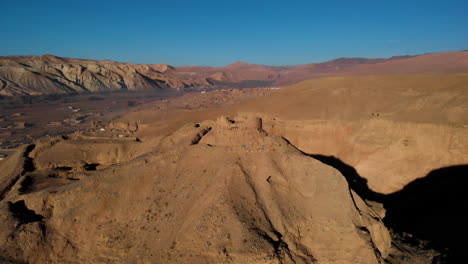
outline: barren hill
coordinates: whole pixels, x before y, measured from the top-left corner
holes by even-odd
[[[3,187],[0,206],[2,221],[0,228],[0,255],[4,260],[37,263],[206,263],[380,263],[389,254],[391,238],[381,219],[383,211],[379,204],[366,204],[348,185],[345,178],[336,170],[300,152],[280,137],[268,134],[262,128],[262,121],[254,116],[240,117],[233,120],[222,117],[218,120],[186,125],[161,141],[158,148],[152,151],[148,143],[129,141],[75,137],[45,141],[28,147],[1,165]],[[18,178],[18,165],[24,168]]]
[[[394,234],[413,234],[418,238],[430,239],[428,243],[445,254],[455,263],[463,257],[464,251],[452,238],[460,233],[467,234],[468,228],[462,223],[468,220],[464,214],[468,201],[461,186],[467,185],[468,143],[468,108],[466,94],[468,79],[467,75],[419,75],[415,76],[385,76],[335,77],[306,81],[248,102],[221,109],[164,113],[149,105],[144,109],[125,115],[119,122],[137,121],[142,129],[135,134],[145,142],[157,135],[171,134],[178,127],[188,122],[199,122],[205,119],[214,119],[221,114],[251,113],[262,118],[263,128],[267,133],[283,137],[304,153],[340,170],[353,190],[365,199],[382,202],[390,218],[384,218],[386,225],[394,230]],[[398,253],[405,247],[399,244],[399,236],[395,235],[393,240],[400,249],[395,249]],[[416,249],[406,249],[413,257],[419,254]],[[410,257],[407,261],[389,263],[419,263]],[[420,263],[432,263],[427,260]]]
[[[165,113],[155,109],[148,105],[146,110],[129,113],[121,120],[137,122],[144,128],[138,132],[138,136],[144,138],[162,134],[167,134],[187,122],[197,122],[224,114],[234,115],[238,112],[254,113],[259,116],[263,117],[264,129],[269,132],[283,136],[303,151],[337,157],[356,168],[368,181],[373,190],[382,193],[397,191],[416,178],[422,177],[432,169],[451,165],[468,163],[468,108],[466,90],[468,86],[468,75],[419,76],[381,76],[333,77],[306,81],[283,89],[266,96],[222,109],[195,111],[175,111]],[[395,162],[401,166],[394,166]]]
[[[172,67],[166,64],[137,64],[121,63],[110,61],[101,61],[85,60],[62,58],[50,55],[41,56],[11,57],[0,58],[0,94],[7,95],[28,95],[75,92],[90,92],[128,90],[132,91],[143,90],[151,90],[165,88],[181,88],[195,86],[205,86],[210,84],[203,78],[198,79],[182,76]]]
[[[223,68],[207,67],[198,67],[194,66],[178,68],[178,71],[186,73],[194,76],[212,76],[213,79],[236,83],[241,81],[252,80],[262,81],[274,85],[288,85],[309,79],[333,76],[368,75],[390,75],[413,74],[464,74],[468,73],[468,51],[460,51],[458,52],[450,52],[427,54],[415,56],[395,56],[390,58],[384,59],[350,58],[341,58],[321,63],[313,63],[304,65],[282,66],[268,66],[237,62],[229,65]],[[223,78],[218,78],[222,75]]]
[[[386,59],[342,58],[326,62],[292,66],[268,66],[237,62],[224,67],[207,67],[189,66],[176,68],[166,64],[134,64],[109,61],[98,61],[63,58],[50,55],[36,56],[24,56],[0,57],[0,95],[29,95],[59,93],[131,90],[150,90],[170,88],[199,88],[216,86],[239,87],[253,87],[277,85],[287,85],[310,79],[331,76],[362,75],[428,74],[463,74],[468,72],[468,51],[437,53],[415,56],[397,56]]]

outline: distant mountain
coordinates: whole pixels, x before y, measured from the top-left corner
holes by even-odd
[[[276,85],[287,85],[308,79],[332,76],[355,75],[421,74],[468,73],[468,51],[437,53],[415,56],[397,56],[385,59],[349,58],[341,58],[322,63],[288,66],[269,66],[253,64],[242,62],[236,62],[225,67],[205,67],[199,66],[173,67],[167,64],[139,64],[123,63],[105,60],[101,61],[79,59],[63,58],[51,55],[33,56],[16,56],[0,57],[0,95],[33,95],[59,93],[115,91],[121,90],[138,91],[174,88],[203,88],[215,86],[240,87],[252,87]]]
[[[321,63],[314,63],[302,65],[284,66],[269,66],[252,64],[244,62],[236,62],[225,67],[218,68],[214,67],[204,67],[190,66],[177,68],[178,72],[201,78],[206,77],[212,82],[225,83],[229,82],[237,84],[249,81],[259,81],[273,85],[290,85],[304,80],[332,76],[363,75],[394,75],[417,74],[461,74],[468,73],[468,51],[459,51],[457,52],[450,52],[427,54],[415,56],[395,56],[388,58],[378,58],[374,59],[362,58],[341,58]]]

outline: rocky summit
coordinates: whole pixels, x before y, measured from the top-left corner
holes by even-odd
[[[384,214],[382,206],[376,203],[367,203],[352,190],[340,172],[301,152],[280,137],[269,134],[262,129],[262,120],[253,116],[240,116],[233,119],[221,117],[216,121],[208,121],[184,126],[159,142],[158,150],[144,151],[143,142],[84,138],[54,138],[30,146],[2,165],[2,181],[9,184],[2,186],[0,245],[2,258],[32,263],[227,263],[379,263],[389,254],[391,238],[382,221]],[[22,172],[15,170],[22,163]]]

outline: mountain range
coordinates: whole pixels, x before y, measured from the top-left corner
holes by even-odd
[[[321,63],[286,66],[269,66],[238,62],[222,67],[186,66],[177,68],[167,64],[138,64],[124,63],[106,60],[95,60],[64,58],[51,55],[31,56],[10,56],[0,57],[0,94],[5,96],[24,95],[58,94],[69,93],[123,91],[148,91],[173,88],[180,89],[194,88],[199,89],[214,87],[236,87],[234,88],[288,85],[309,79],[333,76],[362,75],[393,75],[416,74],[463,74],[468,72],[468,51],[435,53],[413,56],[396,56],[389,58],[341,58]]]

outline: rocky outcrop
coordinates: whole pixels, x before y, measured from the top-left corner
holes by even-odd
[[[97,61],[62,58],[49,55],[42,56],[20,57],[6,57],[0,58],[0,95],[29,95],[76,92],[101,92],[125,90],[134,91],[150,90],[168,88],[183,88],[197,86],[205,86],[209,84],[205,78],[196,79],[177,73],[174,68],[166,64],[133,64],[108,61]]]
[[[31,171],[20,175],[18,180],[9,188],[0,204],[2,223],[0,227],[0,256],[10,261],[36,263],[291,263],[382,263],[389,253],[391,239],[381,220],[385,214],[381,205],[366,203],[349,186],[345,178],[335,169],[301,152],[280,137],[270,135],[263,130],[262,120],[253,116],[239,117],[232,119],[222,117],[216,121],[206,121],[196,124],[189,124],[142,151],[140,142],[121,143],[117,140],[104,142],[97,146],[94,139],[77,138],[59,139],[38,144],[25,155],[35,165]],[[117,158],[103,161],[100,153]],[[76,161],[83,160],[88,166],[81,167]],[[95,166],[95,163],[105,163],[105,167]]]

